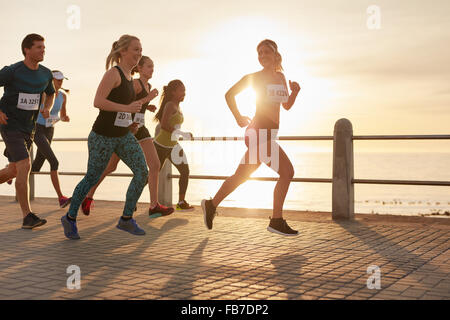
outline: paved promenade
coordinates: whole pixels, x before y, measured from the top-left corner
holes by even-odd
[[[301,231],[298,237],[283,237],[266,231],[272,210],[255,210],[219,208],[212,231],[205,228],[200,207],[189,213],[175,213],[170,216],[151,220],[146,213],[147,203],[139,204],[135,217],[138,223],[148,234],[143,237],[134,236],[115,228],[123,207],[121,202],[96,201],[91,216],[87,217],[80,212],[78,226],[81,240],[71,241],[64,237],[60,217],[67,211],[58,207],[56,199],[39,198],[32,202],[33,210],[49,222],[36,230],[20,230],[22,221],[18,205],[12,197],[0,196],[0,299],[284,299],[450,299],[450,218],[423,217],[411,218],[359,215],[354,222],[333,222],[329,213],[286,212],[287,219],[292,227]],[[81,289],[68,290],[67,281],[71,275],[66,270],[73,264],[81,269]],[[368,274],[367,269],[373,265],[379,266],[380,289],[368,289],[367,280],[377,274]]]

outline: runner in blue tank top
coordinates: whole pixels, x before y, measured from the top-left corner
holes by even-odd
[[[80,239],[77,228],[76,221],[78,210],[88,192],[99,180],[107,166],[112,154],[116,153],[121,160],[131,169],[134,175],[127,192],[125,205],[122,216],[119,220],[117,228],[135,235],[144,235],[145,231],[138,226],[132,217],[138,200],[147,182],[148,171],[143,152],[136,139],[130,130],[136,131],[138,125],[133,123],[132,114],[140,111],[143,104],[149,103],[151,96],[136,101],[131,72],[142,56],[142,48],[138,38],[128,35],[123,35],[119,40],[114,42],[106,63],[107,71],[100,83],[95,96],[94,104],[100,111],[88,139],[89,156],[87,173],[80,183],[75,188],[68,213],[61,218],[65,236],[70,239]],[[110,68],[113,64],[118,64],[114,67]]]
[[[37,115],[41,112],[44,118],[48,118],[50,110],[53,104],[55,90],[52,81],[52,74],[49,69],[39,64],[44,58],[45,51],[44,38],[36,34],[28,34],[22,42],[22,52],[26,59],[22,61],[0,69],[0,86],[4,86],[4,94],[0,101],[0,132],[6,147],[4,153],[10,164],[4,169],[0,171],[0,184],[15,178],[16,195],[24,217],[22,228],[31,229],[45,224],[46,220],[38,217],[32,212],[29,199],[29,191],[28,180],[31,168],[29,151],[32,143]],[[47,96],[43,108],[39,109],[43,93]]]
[[[45,160],[48,160],[50,167],[50,175],[53,186],[57,194],[60,208],[64,208],[69,204],[71,199],[64,196],[61,191],[58,173],[59,162],[56,157],[50,145],[53,138],[55,123],[60,120],[64,122],[68,122],[71,120],[67,115],[66,107],[67,99],[67,95],[63,91],[68,92],[68,90],[62,88],[63,80],[66,79],[61,71],[56,70],[52,71],[53,79],[53,83],[57,94],[49,117],[46,120],[40,113],[37,120],[34,141],[38,147],[36,157],[32,164],[31,172],[39,172]]]

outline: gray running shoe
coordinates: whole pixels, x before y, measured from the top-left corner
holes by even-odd
[[[123,220],[125,219],[120,218],[118,223],[117,228],[121,230],[126,231],[134,235],[144,235],[147,233],[137,225],[136,221],[132,218],[128,220]]]

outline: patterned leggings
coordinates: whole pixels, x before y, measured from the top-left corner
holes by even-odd
[[[108,137],[97,134],[91,130],[88,139],[89,156],[87,172],[85,176],[77,186],[74,191],[68,213],[71,217],[76,218],[80,206],[90,189],[98,182],[110,159],[113,152],[117,154],[122,161],[131,169],[134,175],[127,192],[125,206],[123,212],[124,216],[132,216],[138,200],[147,182],[148,176],[148,171],[147,166],[143,152],[135,137],[129,131],[125,136],[119,137]]]

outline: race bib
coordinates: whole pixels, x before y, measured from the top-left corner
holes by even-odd
[[[145,113],[136,113],[134,118],[134,122],[137,123],[139,128],[145,125]]]
[[[35,94],[19,93],[17,108],[19,109],[26,110],[31,110],[31,111],[40,109],[39,108],[40,96],[40,94]]]
[[[285,103],[288,102],[288,98],[289,96],[287,91],[284,85],[280,85],[270,84],[268,85],[267,86],[267,95],[269,100],[273,102],[281,103]]]
[[[127,112],[117,112],[117,114],[114,125],[120,127],[129,127],[132,123],[132,118],[131,113]]]
[[[45,126],[48,127],[53,127],[54,124],[60,120],[60,117],[56,115],[50,115],[49,118],[45,119]]]

